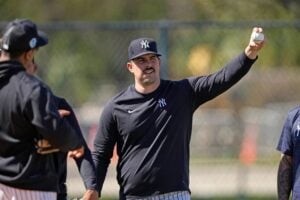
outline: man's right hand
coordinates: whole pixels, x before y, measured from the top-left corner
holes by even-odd
[[[68,152],[68,157],[72,158],[76,158],[74,159],[82,157],[84,154],[84,147],[82,146],[79,148]]]
[[[98,196],[99,196],[97,191],[95,190],[88,189],[85,193],[82,199],[83,200],[98,200]]]
[[[72,113],[70,111],[63,109],[59,109],[58,111],[61,117],[64,117],[69,115]]]

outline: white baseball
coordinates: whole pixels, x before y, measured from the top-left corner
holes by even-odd
[[[264,40],[264,34],[262,33],[254,32],[252,35],[252,41],[257,42],[265,41]]]

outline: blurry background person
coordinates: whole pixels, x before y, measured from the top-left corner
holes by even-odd
[[[42,155],[38,153],[36,143],[38,140],[44,138],[61,151],[66,152],[70,150],[80,150],[83,145],[82,139],[63,116],[67,114],[63,111],[59,112],[55,99],[50,89],[41,81],[25,71],[31,65],[38,48],[48,44],[47,36],[42,32],[37,30],[36,26],[32,21],[25,19],[18,19],[8,23],[2,36],[1,49],[0,72],[0,180],[0,199],[45,200],[57,199],[58,181],[59,176],[57,172],[56,161],[53,154]]]
[[[281,134],[278,144],[277,148],[282,154],[281,159],[279,163],[277,181],[277,192],[279,200],[288,200],[290,195],[292,194],[292,199],[296,200],[300,199],[300,139],[300,107],[298,106],[288,112]]]

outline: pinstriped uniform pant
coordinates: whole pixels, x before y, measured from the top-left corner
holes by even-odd
[[[7,186],[0,183],[0,200],[56,200],[57,198],[57,196],[56,192],[48,192],[42,191],[28,190],[20,189]]]
[[[138,198],[125,198],[128,200],[189,200],[191,199],[190,194],[188,191],[177,191],[175,192],[166,193],[164,194],[151,196]]]

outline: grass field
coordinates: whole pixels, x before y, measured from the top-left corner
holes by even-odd
[[[249,166],[242,166],[233,162],[228,162],[223,162],[206,164],[204,163],[193,162],[191,165],[191,174],[190,185],[192,193],[192,200],[276,200],[276,180],[277,164],[271,163],[261,163]],[[101,200],[117,200],[119,187],[116,180],[116,172],[114,167],[108,168],[108,173],[103,187]],[[70,196],[77,197],[84,193],[84,187],[76,167],[71,165],[68,171],[69,176],[68,181],[68,188]],[[72,161],[71,163],[75,165]]]

